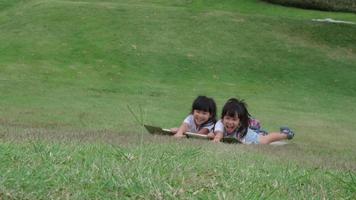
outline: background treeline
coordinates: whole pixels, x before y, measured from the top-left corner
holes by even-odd
[[[281,4],[282,5],[298,7],[308,9],[313,9],[329,11],[341,11],[352,12],[356,13],[356,0],[263,0],[265,1],[273,3]]]

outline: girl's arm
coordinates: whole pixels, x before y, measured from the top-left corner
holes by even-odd
[[[184,133],[187,132],[188,128],[189,130],[188,124],[183,122],[180,127],[179,127],[177,132],[174,136],[174,137],[179,138],[180,138],[184,137]]]
[[[174,134],[176,134],[179,129],[180,128],[175,128],[177,127],[173,128],[170,128],[170,131]]]
[[[197,132],[199,133],[197,134],[202,134],[207,135],[209,133],[209,129],[205,128],[203,128]]]
[[[220,142],[223,137],[223,133],[219,131],[217,131],[216,133],[215,131],[215,136],[213,142]]]
[[[200,134],[207,135],[209,139],[214,139],[215,135],[213,132],[209,132],[209,129],[205,128],[201,129],[199,132],[198,130],[198,134]]]
[[[210,139],[214,139],[215,135],[213,132],[211,132],[207,134],[208,138]]]

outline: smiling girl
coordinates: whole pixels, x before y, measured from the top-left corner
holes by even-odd
[[[204,96],[198,96],[194,101],[192,105],[191,113],[185,118],[183,122],[179,128],[173,128],[170,130],[176,134],[173,136],[179,138],[184,137],[184,132],[190,132],[208,135],[209,132],[212,132],[214,125],[216,121],[216,106],[215,101],[211,98]]]
[[[269,143],[286,139],[292,139],[295,133],[286,127],[282,127],[279,132],[275,132],[264,135],[259,133],[259,130],[253,130],[249,128],[249,123],[250,115],[244,102],[234,98],[230,98],[223,107],[221,120],[216,123],[214,130],[215,137],[214,138],[214,142],[219,142],[223,138],[235,138],[242,143],[247,144],[269,144]]]

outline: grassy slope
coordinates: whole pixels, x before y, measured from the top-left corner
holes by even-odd
[[[215,176],[218,190],[198,188],[200,195],[214,196],[229,184],[242,184],[227,174],[235,161],[241,162],[241,169],[253,165],[244,177],[251,180],[236,194],[245,195],[248,188],[257,182],[254,172],[266,168],[270,169],[273,177],[285,176],[280,170],[290,168],[294,177],[284,179],[282,185],[293,185],[303,193],[291,193],[294,197],[322,189],[315,196],[349,197],[354,187],[335,182],[329,177],[323,176],[324,170],[309,171],[314,167],[324,166],[328,173],[336,173],[349,182],[348,170],[355,171],[354,145],[355,141],[355,98],[356,26],[312,23],[309,19],[330,17],[336,19],[356,21],[356,16],[351,14],[305,11],[266,4],[258,1],[192,1],[129,1],[32,1],[0,1],[0,93],[0,121],[3,140],[17,140],[22,137],[30,139],[44,128],[59,130],[58,134],[104,130],[123,135],[141,132],[131,130],[136,124],[127,109],[128,104],[147,122],[167,126],[177,126],[188,111],[192,100],[198,93],[214,96],[220,106],[230,96],[240,96],[247,100],[253,113],[262,120],[265,127],[272,130],[282,124],[288,124],[296,129],[298,135],[291,146],[282,149],[266,147],[237,147],[203,146],[203,151],[189,143],[182,146],[201,153],[191,167],[183,163],[192,161],[179,156],[186,150],[177,150],[177,154],[172,153],[184,170],[204,166],[199,161],[208,156],[213,159],[207,159],[208,171],[220,167],[219,162],[227,162],[226,172],[219,175],[200,175],[209,183]],[[125,195],[155,193],[154,189],[168,191],[167,185],[150,185],[143,179],[130,181],[123,180],[115,185],[118,191],[126,191]],[[20,176],[14,177],[17,171],[9,171],[2,179],[0,191],[32,197],[29,192],[41,188],[41,184],[18,186]],[[26,156],[21,153],[24,149],[29,152],[28,160],[37,159],[37,145],[36,141],[33,145],[2,144],[0,148],[11,153],[3,154],[7,160],[0,168],[6,171],[11,165],[15,155]],[[137,159],[131,164],[133,176],[146,170],[134,167],[137,162],[148,162],[160,158],[160,153],[149,153],[150,149],[170,149],[151,141],[147,147],[135,146],[126,149],[134,155],[143,155],[135,148],[145,148],[144,159]],[[88,154],[87,159],[97,159],[97,155],[84,145],[77,147],[65,143],[46,146],[59,154],[72,154],[74,163],[79,163],[77,150]],[[168,172],[176,169],[173,165],[158,171],[168,170],[159,181],[155,175],[146,174],[148,181],[157,181],[178,186],[181,180],[171,178]],[[59,189],[56,185],[63,184],[64,190],[73,193],[80,188],[66,187],[66,179],[33,194],[41,196]],[[92,181],[93,188],[84,186],[90,196],[90,192],[101,191],[100,181],[108,181],[103,171],[97,175],[99,181]],[[223,157],[213,160],[224,152],[224,148],[242,152],[244,158],[240,159],[238,154],[228,161]],[[276,189],[270,188],[274,179],[266,179],[267,183],[262,188],[276,197],[289,188]],[[71,165],[53,163],[45,152],[44,163],[53,167],[73,169]],[[197,174],[183,170],[180,177],[189,179]],[[199,178],[192,178],[184,190],[199,183]],[[113,150],[105,145],[99,145],[110,158]],[[117,163],[106,163],[102,169],[115,165],[126,165],[118,159]],[[53,169],[40,164],[49,173],[53,173]],[[272,163],[292,163],[281,167]],[[70,176],[70,172],[62,172],[63,178]],[[83,180],[79,178],[72,182],[77,185]],[[304,162],[309,163],[305,168],[298,169]],[[253,190],[251,195],[260,195],[257,190]],[[86,134],[79,134],[78,138],[87,138]],[[19,166],[24,166],[24,161],[18,161]],[[93,173],[83,174],[90,178]],[[316,173],[314,179],[307,178]],[[261,160],[261,154],[268,157]],[[36,176],[41,171],[33,171]],[[38,182],[44,181],[40,176]],[[116,142],[120,146],[124,142]]]

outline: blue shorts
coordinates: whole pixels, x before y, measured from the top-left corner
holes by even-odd
[[[259,137],[260,135],[257,131],[259,130],[253,130],[249,128],[248,127],[248,131],[247,133],[243,139],[240,141],[244,144],[259,144]]]

